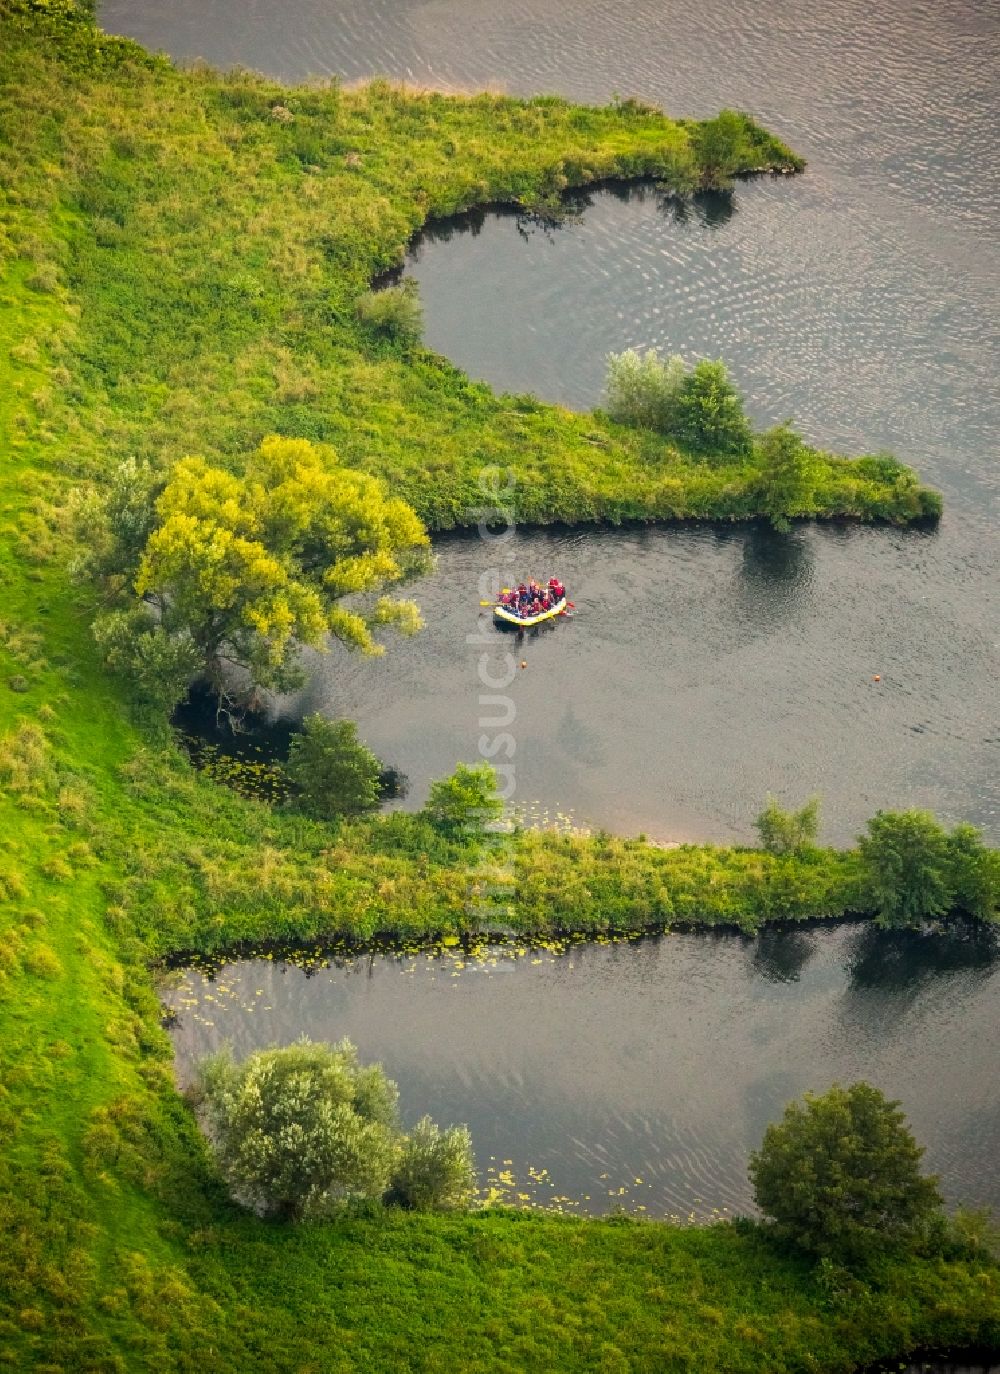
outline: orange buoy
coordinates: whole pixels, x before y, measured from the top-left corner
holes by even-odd
[[[520,664],[521,669],[525,669],[527,666],[527,661],[523,660],[522,660]]]
[[[881,681],[881,675],[877,674],[873,676],[873,682],[878,683]]]

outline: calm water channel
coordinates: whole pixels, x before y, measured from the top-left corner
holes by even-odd
[[[746,1157],[790,1097],[862,1076],[901,1100],[950,1201],[1000,1205],[995,1145],[1000,1135],[1000,1027],[996,1015],[1000,952],[997,941],[883,935],[863,925],[767,933],[754,942],[731,934],[670,935],[633,944],[576,946],[561,954],[532,949],[468,959],[456,952],[312,962],[306,970],[272,960],[229,963],[211,979],[193,969],[172,974],[163,997],[180,1018],[174,1033],[179,1077],[186,1082],[197,1058],[228,1040],[239,1057],[263,1045],[290,1042],[302,1034],[330,1042],[348,1036],[367,1060],[381,1060],[400,1086],[405,1117],[411,1122],[426,1110],[438,1121],[469,1124],[484,1186],[496,1185],[507,1198],[599,1213],[615,1206],[683,1216],[749,1209]]]
[[[604,353],[631,345],[726,358],[761,424],[793,415],[812,439],[852,452],[891,447],[945,491],[948,515],[937,534],[805,529],[781,541],[755,532],[587,531],[523,536],[508,558],[512,571],[562,575],[580,609],[576,621],[527,647],[528,668],[515,683],[518,800],[540,812],[573,811],[581,821],[669,838],[745,838],[753,811],[769,788],[790,800],[821,791],[830,839],[847,841],[875,808],[917,804],[979,824],[1000,841],[1000,725],[997,708],[999,547],[995,518],[1000,407],[997,141],[992,123],[1000,12],[986,0],[739,4],[637,0],[625,9],[606,0],[286,0],[280,7],[257,0],[106,0],[103,24],[179,56],[260,67],[281,76],[386,74],[452,88],[495,84],[522,94],[548,89],[591,101],[634,93],[680,113],[710,113],[725,103],[753,110],[811,160],[806,176],[741,184],[729,205],[696,206],[681,220],[652,194],[597,195],[580,221],[554,232],[527,231],[511,216],[489,216],[423,239],[410,260],[426,306],[428,343],[494,384],[585,408],[600,401]],[[410,806],[421,803],[429,779],[478,754],[477,653],[464,642],[476,619],[476,575],[490,560],[479,543],[444,543],[436,578],[418,590],[431,625],[421,640],[372,665],[327,659],[302,705],[354,717],[383,759],[411,775]]]

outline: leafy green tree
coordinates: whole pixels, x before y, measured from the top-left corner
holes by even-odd
[[[432,822],[445,831],[464,831],[480,834],[488,823],[499,818],[503,812],[503,803],[496,790],[496,772],[487,761],[474,765],[459,763],[450,777],[432,783],[425,812]]]
[[[671,356],[666,362],[661,360],[655,349],[650,349],[643,355],[630,348],[622,354],[608,354],[606,384],[608,416],[615,422],[639,428],[646,428],[665,434],[671,433],[676,421],[676,400],[686,374],[684,359],[678,355]]]
[[[768,515],[775,530],[788,530],[790,517],[813,514],[815,492],[820,473],[819,457],[805,443],[788,421],[766,432],[757,443],[756,449],[762,472],[760,479],[763,511]]]
[[[823,1095],[807,1094],[803,1101],[790,1102],[781,1121],[768,1126],[760,1149],[751,1155],[749,1171],[757,1204],[764,1216],[773,1220],[779,1235],[813,1254],[847,1264],[862,1263],[886,1251],[916,1246],[940,1212],[942,1203],[936,1179],[919,1172],[923,1149],[917,1146],[897,1102],[887,1100],[878,1089],[860,1081],[847,1088],[835,1085]]]
[[[467,1206],[475,1191],[475,1176],[471,1137],[467,1127],[453,1127],[442,1131],[426,1115],[417,1124],[403,1143],[393,1174],[387,1200],[409,1209],[422,1211],[451,1209]]]
[[[142,605],[132,605],[128,609],[111,611],[96,619],[93,628],[94,637],[108,667],[129,680],[140,698],[160,712],[168,713],[185,694],[189,685],[203,667],[202,654],[191,636],[181,627],[172,634]]]
[[[263,1213],[290,1220],[327,1216],[352,1199],[380,1199],[388,1186],[398,1153],[397,1092],[380,1066],[360,1067],[354,1047],[346,1040],[333,1047],[304,1040],[290,1047],[256,1052],[237,1065],[227,1049],[203,1062],[196,1089],[202,1116],[221,1171],[236,1201]]]
[[[332,452],[302,440],[273,437],[264,440],[240,476],[192,457],[178,462],[155,501],[155,515],[135,567],[130,566],[136,540],[121,540],[121,570],[134,578],[134,588],[169,644],[194,645],[200,670],[222,697],[236,667],[244,671],[249,687],[287,688],[302,681],[297,652],[302,644],[324,649],[328,635],[368,655],[385,652],[372,634],[375,626],[392,624],[409,633],[421,626],[415,604],[379,593],[427,567],[429,540],[413,510],[371,476],[338,466]],[[112,636],[120,662],[126,659],[119,623],[113,634],[98,621],[97,638]],[[344,597],[363,593],[369,600],[346,608]]]
[[[813,796],[800,810],[788,812],[781,809],[774,797],[769,796],[767,804],[754,823],[765,851],[778,855],[793,854],[815,843],[818,832],[819,816],[819,797]]]
[[[119,587],[134,578],[147,541],[156,523],[156,502],[165,484],[165,477],[153,471],[149,464],[130,458],[113,468],[102,488],[87,487],[75,489],[70,499],[70,521],[79,546],[70,571],[80,580],[110,578],[114,587]]]
[[[899,813],[879,812],[868,822],[867,831],[858,841],[866,880],[880,923],[889,926],[915,926],[944,915],[954,906],[955,898],[952,852],[948,835],[931,813],[917,809]]]
[[[359,740],[355,723],[348,720],[331,721],[317,713],[304,718],[302,730],[292,738],[286,772],[299,793],[296,806],[319,819],[330,819],[339,815],[356,815],[375,810],[379,806],[381,764],[377,757]]]
[[[969,823],[958,823],[948,838],[950,873],[954,904],[976,919],[986,921],[996,921],[1000,915],[1000,851],[989,849],[983,844],[981,832]]]
[[[704,121],[693,130],[691,137],[700,175],[700,185],[707,190],[724,190],[730,186],[735,173],[745,165],[748,149],[745,118],[736,111],[725,109],[712,119]]]
[[[398,285],[366,292],[357,300],[356,313],[361,323],[374,334],[405,346],[416,344],[420,340],[423,329],[423,314],[415,279],[407,278]]]
[[[751,451],[752,433],[740,397],[730,380],[723,361],[700,361],[682,382],[676,400],[675,437],[692,451],[716,455],[743,455]]]

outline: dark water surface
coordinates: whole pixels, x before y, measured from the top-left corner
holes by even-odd
[[[228,1040],[239,1057],[266,1044],[290,1042],[302,1034],[327,1042],[349,1036],[365,1060],[381,1060],[400,1086],[407,1121],[428,1111],[437,1121],[469,1123],[484,1185],[497,1184],[507,1197],[597,1212],[617,1206],[683,1216],[749,1209],[746,1157],[791,1097],[863,1077],[901,1100],[950,1201],[1000,1205],[995,1143],[1000,1136],[1000,1026],[995,1013],[1000,957],[996,941],[884,935],[860,925],[767,932],[754,942],[732,934],[674,934],[633,944],[576,946],[559,955],[540,949],[468,959],[459,952],[354,958],[329,966],[317,959],[309,972],[270,959],[229,964],[211,981],[196,971],[177,973],[164,998],[181,1020],[174,1033],[179,1076],[186,1081],[196,1058]]]
[[[743,838],[769,789],[790,800],[821,792],[827,838],[847,842],[878,808],[921,804],[951,819],[972,819],[1000,838],[999,726],[993,720],[997,685],[991,670],[991,579],[973,556],[960,571],[940,536],[874,529],[804,530],[784,539],[762,530],[702,530],[561,531],[519,535],[504,560],[540,574],[557,568],[580,609],[576,617],[517,642],[491,630],[489,613],[478,609],[477,578],[490,554],[477,538],[448,540],[440,548],[437,576],[417,589],[428,627],[413,640],[394,642],[383,660],[362,661],[341,650],[311,658],[312,685],[289,706],[350,716],[378,755],[410,776],[410,805],[422,803],[429,780],[449,772],[458,758],[475,760],[481,736],[490,748],[500,732],[485,723],[513,716],[515,800],[540,820],[571,812],[578,822],[669,840]],[[483,653],[488,677],[502,683],[510,662],[528,664],[499,695],[480,684],[479,667]],[[481,625],[488,645],[466,642]],[[509,710],[489,698],[509,697]]]
[[[756,533],[598,531],[525,536],[508,560],[512,572],[562,575],[580,609],[577,621],[530,645],[514,691],[517,800],[543,811],[573,810],[582,821],[670,838],[747,836],[749,818],[769,788],[792,800],[820,790],[831,839],[846,840],[875,808],[920,804],[979,824],[1000,840],[1000,722],[997,714],[999,543],[995,520],[1000,422],[997,146],[994,123],[1000,12],[992,3],[837,0],[824,5],[636,2],[623,9],[607,0],[376,0],[372,3],[107,0],[102,23],[176,55],[259,67],[286,78],[377,73],[456,88],[494,84],[522,94],[550,90],[593,101],[633,93],[679,113],[707,114],[725,103],[752,110],[811,160],[806,176],[741,184],[731,202],[694,206],[682,221],[653,194],[597,194],[580,222],[547,234],[498,215],[422,241],[411,262],[426,306],[428,343],[496,385],[585,408],[600,401],[604,353],[631,345],[726,358],[760,424],[794,416],[811,439],[851,452],[891,447],[945,491],[948,515],[937,534],[803,530],[782,541]],[[358,719],[369,743],[413,781],[410,805],[422,802],[428,779],[479,753],[478,652],[463,640],[477,609],[476,577],[492,560],[483,545],[445,544],[437,578],[421,590],[430,626],[421,640],[372,665],[328,660],[305,703]]]

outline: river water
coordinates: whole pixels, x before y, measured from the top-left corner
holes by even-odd
[[[561,953],[531,948],[469,957],[457,951],[343,958],[331,963],[315,951],[301,968],[274,959],[235,961],[212,975],[188,969],[171,975],[163,998],[180,1019],[173,1032],[180,1078],[186,1082],[198,1058],[228,1040],[239,1058],[256,1048],[306,1035],[318,1040],[352,1039],[364,1060],[380,1060],[401,1086],[403,1112],[410,1123],[425,1111],[439,1121],[469,1124],[484,1186],[497,1185],[506,1198],[599,1213],[618,1206],[683,1217],[749,1209],[746,1158],[790,1098],[863,1077],[900,1099],[950,1202],[1000,1205],[995,1143],[1000,1136],[1000,1027],[996,1015],[1000,951],[995,937],[959,940],[877,933],[869,926],[767,931],[754,942],[733,934],[675,934],[618,945],[576,945]]]
[[[634,93],[678,113],[709,114],[725,103],[752,110],[811,160],[806,176],[741,183],[731,201],[694,205],[682,220],[653,194],[598,194],[579,222],[548,233],[495,214],[425,238],[410,259],[426,307],[428,343],[495,385],[584,408],[600,402],[604,354],[630,345],[726,358],[760,424],[794,416],[811,439],[848,452],[893,448],[945,492],[948,513],[938,533],[803,529],[781,540],[755,531],[585,531],[522,535],[504,559],[511,573],[563,576],[579,609],[575,622],[525,646],[526,669],[515,684],[516,799],[539,814],[572,811],[579,821],[671,839],[748,837],[751,817],[769,789],[790,802],[821,791],[829,839],[847,842],[873,810],[916,804],[979,824],[1000,841],[1000,733],[996,693],[1000,545],[995,520],[1000,409],[997,139],[992,123],[1000,28],[992,3],[839,0],[823,5],[635,2],[625,9],[606,0],[354,0],[211,0],[106,0],[101,22],[179,56],[255,66],[286,78],[379,73],[449,87],[500,86],[521,94],[550,89],[589,101]],[[430,621],[424,637],[375,663],[346,662],[341,652],[320,664],[310,694],[292,705],[353,717],[380,757],[411,777],[410,806],[422,802],[428,781],[479,752],[478,648],[465,642],[476,621],[477,576],[495,557],[477,541],[443,543],[436,578],[416,590]]]

